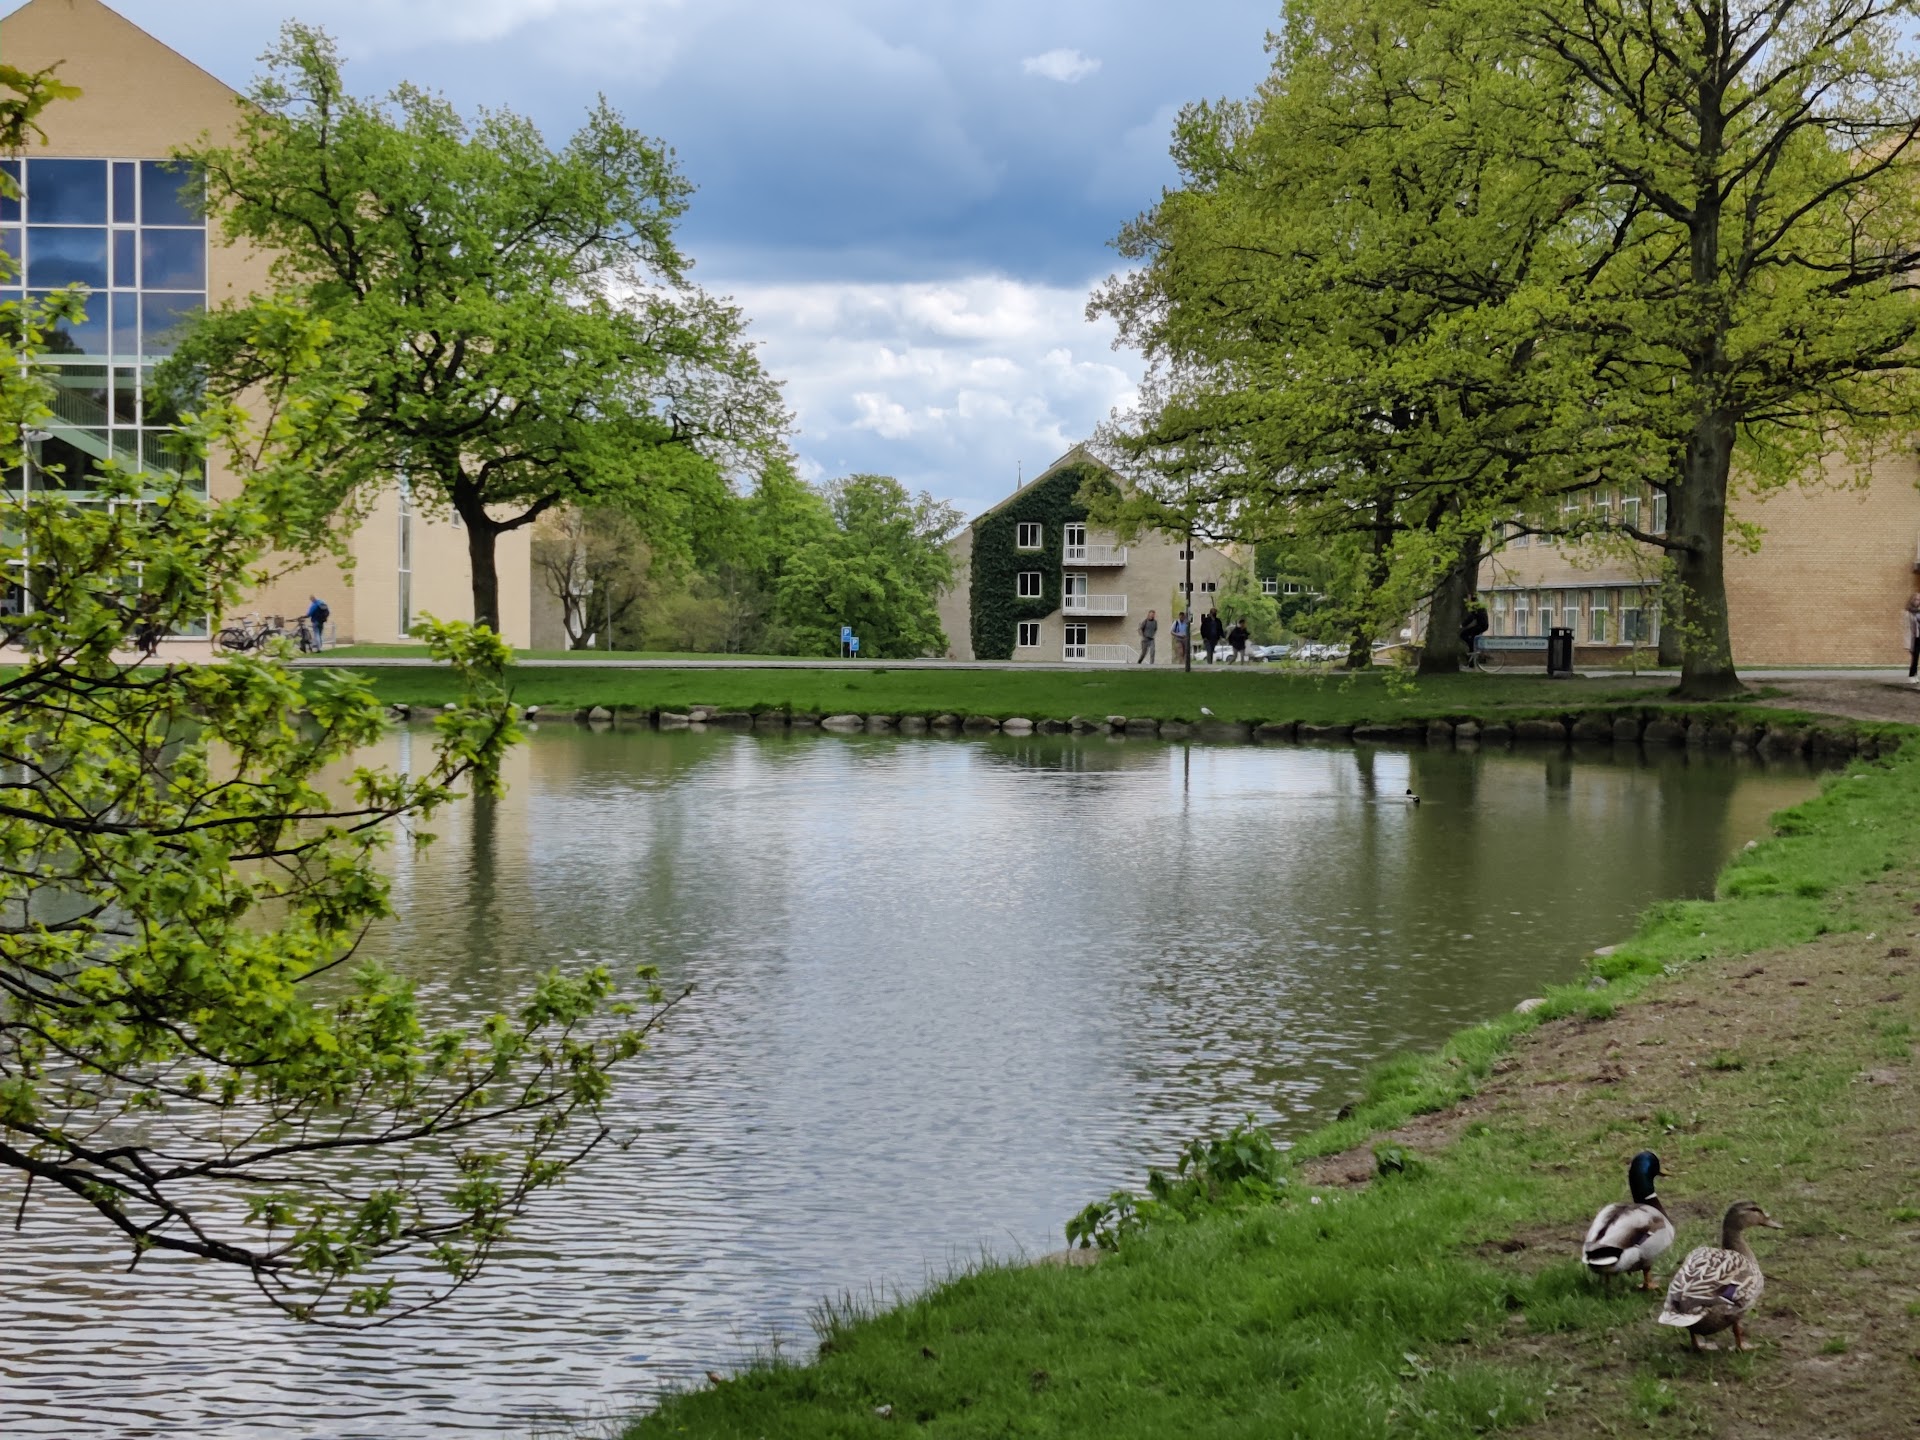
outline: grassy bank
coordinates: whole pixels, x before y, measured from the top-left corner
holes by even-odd
[[[1544,1009],[1465,1030],[1437,1054],[1403,1058],[1376,1072],[1351,1116],[1307,1138],[1277,1202],[1146,1232],[1096,1267],[984,1269],[875,1315],[834,1316],[814,1364],[764,1367],[668,1403],[630,1436],[877,1436],[903,1424],[929,1435],[1372,1437],[1465,1435],[1532,1426],[1539,1435],[1626,1433],[1873,1436],[1907,1432],[1916,1420],[1915,1316],[1920,1314],[1920,1197],[1913,1042],[1920,912],[1920,749],[1884,765],[1858,765],[1776,823],[1776,835],[1728,866],[1714,901],[1664,904],[1583,983],[1549,993]],[[1624,1194],[1624,1160],[1643,1145],[1658,1149],[1674,1177],[1663,1190],[1686,1247],[1708,1240],[1720,1209],[1739,1195],[1760,1199],[1788,1228],[1759,1244],[1771,1280],[1752,1355],[1688,1355],[1676,1335],[1651,1324],[1651,1297],[1599,1291],[1570,1256],[1593,1209]],[[1410,1152],[1403,1171],[1375,1179],[1374,1148]]]
[[[1624,678],[1548,680],[1538,675],[1467,675],[1410,681],[1375,672],[1315,675],[1263,667],[1194,671],[1058,671],[741,669],[737,670],[587,670],[520,664],[511,673],[512,690],[518,702],[548,708],[675,709],[703,704],[724,710],[905,714],[1043,718],[1111,715],[1199,721],[1204,707],[1218,720],[1235,721],[1289,720],[1325,724],[1552,710],[1571,712],[1658,700],[1672,682]],[[442,704],[457,697],[457,686],[449,673],[425,668],[367,669],[359,672],[385,701],[418,705]]]

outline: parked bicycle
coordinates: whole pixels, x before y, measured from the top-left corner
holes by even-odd
[[[284,627],[281,617],[264,618],[251,614],[238,623],[222,628],[216,635],[216,644],[223,649],[236,652],[247,652],[263,648],[271,641],[288,637],[289,633]]]

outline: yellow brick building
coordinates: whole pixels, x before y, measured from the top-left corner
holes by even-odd
[[[1865,475],[1835,459],[1823,484],[1734,499],[1733,518],[1761,527],[1761,547],[1753,552],[1729,548],[1727,579],[1734,659],[1739,666],[1892,664],[1905,658],[1903,610],[1920,565],[1920,463],[1905,451],[1882,459]],[[1577,664],[1607,663],[1655,646],[1659,634],[1658,555],[1652,547],[1634,547],[1634,554],[1601,553],[1599,548],[1514,536],[1502,540],[1482,566],[1479,584],[1488,606],[1496,658],[1501,638],[1544,636],[1552,626],[1574,629]],[[1665,532],[1664,501],[1650,493],[1599,487],[1568,503],[1566,517],[1626,518],[1644,531]]]
[[[52,105],[41,119],[49,141],[6,163],[24,195],[0,206],[0,242],[19,266],[0,301],[81,283],[92,291],[85,321],[57,334],[48,366],[57,388],[56,420],[43,440],[30,440],[27,473],[11,483],[35,486],[38,467],[60,466],[68,493],[81,492],[88,469],[110,455],[160,471],[180,466],[164,447],[169,418],[148,394],[147,380],[171,348],[174,329],[208,305],[262,289],[267,282],[267,257],[211,236],[187,177],[164,163],[174,148],[234,134],[237,93],[97,0],[31,0],[0,19],[0,59],[32,72],[52,65],[82,96]],[[351,539],[352,577],[336,562],[276,565],[276,578],[250,600],[259,613],[297,617],[316,593],[329,602],[338,641],[400,643],[418,618],[471,619],[471,588],[464,533],[456,522],[420,515],[397,489],[389,488]],[[535,598],[526,528],[499,537],[502,633],[516,647],[531,644]],[[204,481],[215,497],[235,492],[240,481],[216,461]],[[8,577],[4,604],[30,604],[19,577]]]

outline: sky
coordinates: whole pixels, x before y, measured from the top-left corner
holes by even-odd
[[[1176,179],[1167,148],[1179,106],[1196,99],[1250,95],[1266,71],[1265,34],[1279,22],[1272,0],[713,0],[109,0],[123,14],[236,88],[246,89],[281,22],[294,18],[326,28],[340,43],[354,90],[378,94],[403,79],[444,93],[462,108],[503,107],[529,115],[558,144],[602,92],[637,128],[670,144],[697,191],[680,233],[700,284],[740,303],[799,423],[792,443],[809,478],[886,472],[976,514],[1068,449],[1133,395],[1139,357],[1112,348],[1112,327],[1084,318],[1089,291],[1121,262],[1109,240]]]

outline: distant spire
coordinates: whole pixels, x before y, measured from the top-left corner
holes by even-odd
[[[1016,461],[1016,491],[1023,486],[1023,461]]]

